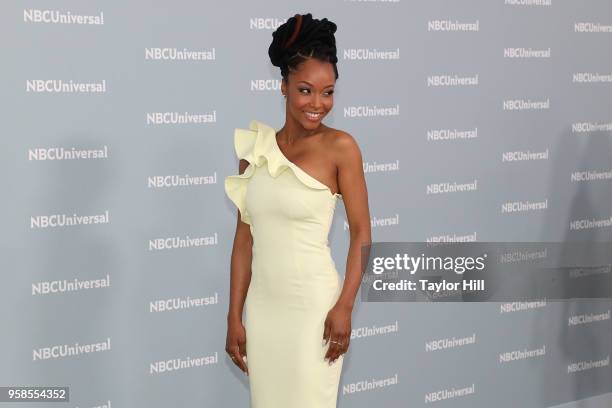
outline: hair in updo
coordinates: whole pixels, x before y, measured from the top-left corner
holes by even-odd
[[[303,15],[297,14],[289,19],[272,33],[273,39],[269,47],[268,53],[272,64],[280,68],[282,77],[286,80],[290,70],[294,70],[300,64],[309,58],[315,58],[324,62],[330,62],[333,67],[336,79],[338,79],[336,42],[334,34],[337,28],[336,24],[326,18],[313,20],[311,12]]]

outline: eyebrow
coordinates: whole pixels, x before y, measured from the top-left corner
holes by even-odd
[[[311,86],[313,86],[312,84],[306,81],[302,80],[297,82],[300,83],[305,83]],[[324,86],[323,89],[324,89],[335,85],[333,84],[329,84],[331,85]]]

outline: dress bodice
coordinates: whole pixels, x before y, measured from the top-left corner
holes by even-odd
[[[250,164],[242,174],[228,176],[225,180],[225,191],[240,211],[242,221],[250,225],[255,242],[258,238],[258,227],[276,230],[276,234],[265,233],[266,237],[275,236],[280,237],[299,236],[309,245],[326,245],[337,198],[343,199],[340,193],[333,194],[328,186],[310,175],[288,159],[282,152],[276,140],[276,129],[256,120],[252,120],[248,129],[236,128],[234,134],[234,146],[238,158],[247,160]]]

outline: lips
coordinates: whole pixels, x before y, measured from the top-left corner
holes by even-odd
[[[323,113],[321,112],[311,112],[305,111],[305,116],[309,119],[313,121],[316,121],[320,119],[323,115]]]

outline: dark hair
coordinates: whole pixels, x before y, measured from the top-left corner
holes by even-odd
[[[336,80],[338,79],[336,42],[334,34],[337,28],[336,24],[325,18],[320,20],[312,18],[312,13],[302,14],[297,14],[289,19],[272,33],[273,39],[269,47],[268,53],[272,64],[280,68],[282,77],[286,80],[290,70],[294,69],[308,58],[315,58],[324,62],[330,62],[333,66]]]

